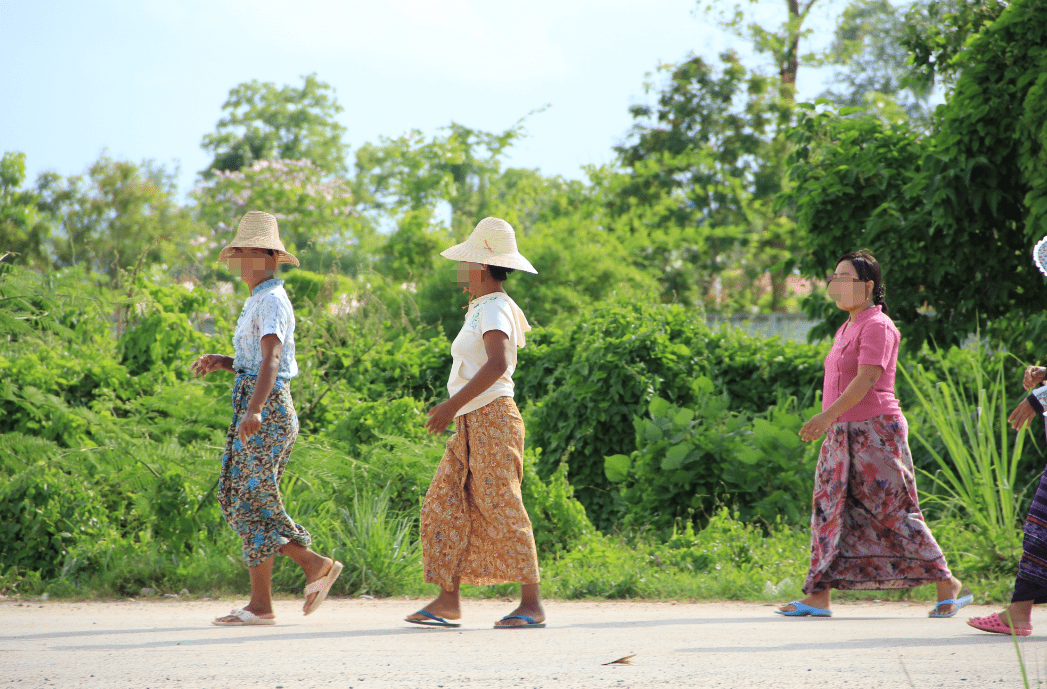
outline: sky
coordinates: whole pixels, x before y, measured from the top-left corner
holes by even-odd
[[[151,160],[179,170],[178,183],[183,197],[211,159],[199,144],[222,116],[222,105],[232,87],[251,80],[300,85],[304,74],[312,73],[335,89],[351,152],[364,143],[418,129],[430,136],[452,121],[486,131],[503,131],[537,108],[547,109],[526,119],[527,137],[509,151],[507,166],[538,168],[545,174],[582,179],[584,165],[609,163],[631,125],[628,105],[645,100],[644,78],[660,64],[681,61],[691,52],[710,59],[731,47],[750,65],[762,64],[743,41],[728,35],[697,9],[696,0],[349,0],[259,0],[111,1],[0,0],[0,150],[25,152],[29,181],[46,169],[66,175],[83,173],[103,151],[116,159]],[[824,6],[811,20],[816,33],[810,45],[827,44],[840,0],[823,0]],[[819,95],[832,72],[801,68],[798,87],[801,100]],[[770,18],[784,6],[783,0],[760,0],[753,11]]]

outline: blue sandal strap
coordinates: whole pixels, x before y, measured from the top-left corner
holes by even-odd
[[[532,618],[528,616],[524,615],[506,615],[501,621],[512,619],[522,619],[530,625],[537,625],[538,623]]]

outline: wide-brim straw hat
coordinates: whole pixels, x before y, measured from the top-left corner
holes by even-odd
[[[441,252],[440,255],[451,260],[473,262],[487,265],[514,269],[536,274],[537,272],[528,260],[518,252],[514,230],[508,222],[499,218],[487,217],[479,222],[467,240]]]
[[[236,235],[232,242],[222,249],[219,255],[218,262],[226,262],[231,256],[233,248],[251,248],[270,249],[275,251],[278,263],[289,263],[295,266],[300,266],[299,260],[287,251],[279,236],[277,219],[271,214],[259,211],[248,211],[239,222]]]

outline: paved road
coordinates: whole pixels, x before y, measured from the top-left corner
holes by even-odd
[[[457,630],[420,628],[399,621],[421,604],[417,600],[330,600],[310,618],[300,616],[300,601],[277,601],[278,626],[222,629],[209,624],[212,617],[229,611],[234,601],[158,600],[108,603],[0,602],[0,688],[71,687],[129,688],[344,687],[709,687],[1021,687],[1021,676],[1011,639],[973,631],[960,620],[926,619],[926,605],[902,603],[838,604],[832,620],[788,619],[771,614],[771,606],[745,603],[547,602],[550,623],[547,629],[494,630],[490,624],[513,606],[507,601],[467,601],[463,628]],[[1021,641],[1033,687],[1047,679],[1047,619],[1035,617],[1045,631]],[[630,666],[601,665],[629,654],[637,654]],[[985,614],[998,608],[972,606],[960,614]]]

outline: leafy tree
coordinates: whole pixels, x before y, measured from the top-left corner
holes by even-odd
[[[50,217],[41,206],[40,193],[22,188],[25,178],[25,154],[20,152],[6,152],[0,160],[0,252],[10,252],[20,255],[27,263],[39,265],[47,263],[47,246],[51,231]]]
[[[902,25],[904,30],[901,40],[912,60],[912,75],[914,83],[929,87],[939,81],[949,88],[954,86],[963,62],[961,55],[965,52],[969,39],[996,20],[1009,4],[1001,0],[930,0],[925,3],[915,3],[908,10]]]
[[[441,203],[448,203],[451,211],[451,228],[456,237],[465,237],[479,219],[489,215],[489,186],[502,172],[501,161],[507,149],[523,135],[523,119],[503,132],[495,133],[472,129],[453,122],[429,140],[417,129],[394,139],[381,137],[379,144],[365,144],[356,153],[357,182],[362,206],[367,210],[396,218],[398,214],[426,209],[433,213]]]
[[[628,139],[616,149],[630,176],[619,178],[610,191],[612,223],[626,245],[640,257],[643,264],[662,274],[663,299],[716,307],[714,294],[717,281],[733,272],[744,275],[751,291],[734,295],[736,308],[754,303],[758,297],[750,288],[759,276],[792,255],[797,249],[792,222],[771,209],[771,199],[781,189],[786,150],[778,130],[790,118],[791,102],[779,99],[775,79],[747,70],[733,53],[724,53],[720,70],[695,55],[681,63],[662,67],[670,76],[658,95],[656,107],[644,104],[631,106],[635,123]],[[772,310],[779,310],[784,304],[784,273],[778,269],[773,275]]]
[[[240,171],[261,160],[308,160],[325,173],[345,172],[348,148],[342,139],[346,128],[335,119],[342,110],[331,86],[319,80],[314,73],[304,76],[301,88],[288,85],[279,88],[273,83],[254,80],[234,86],[222,108],[227,113],[218,123],[215,132],[204,136],[201,146],[215,156],[207,171]]]
[[[803,265],[807,275],[823,276],[838,255],[862,245],[871,246],[885,265],[889,304],[910,349],[932,338],[941,346],[958,343],[980,324],[1014,313],[1029,313],[1047,308],[1044,280],[1030,262],[1033,243],[1047,232],[1047,178],[1042,171],[1047,141],[1047,118],[1043,106],[1047,92],[1047,6],[1033,0],[1016,0],[992,24],[985,24],[953,62],[959,74],[951,100],[937,110],[937,130],[931,139],[900,125],[890,126],[867,119],[854,120],[828,113],[805,115],[796,131],[797,163],[793,170],[796,185],[781,201],[795,204],[810,252]],[[835,309],[816,296],[808,305],[813,314]],[[932,315],[920,316],[924,303]]]
[[[908,63],[909,54],[901,41],[906,32],[905,17],[889,0],[857,0],[848,6],[841,15],[834,38],[827,55],[829,62],[839,66],[834,75],[835,86],[823,94],[841,106],[858,107],[888,121],[896,121],[903,118],[914,118],[924,127],[929,126],[928,96],[930,89],[926,82],[910,83],[911,67]]]
[[[176,174],[150,161],[137,164],[129,161],[115,160],[103,154],[84,174],[63,179],[55,175],[45,175],[38,186],[43,206],[55,214],[58,223],[50,249],[56,267],[81,265],[88,270],[106,273],[113,279],[123,270],[130,270],[147,262],[175,266],[187,263],[186,250],[189,238],[200,231],[188,210],[177,202]]]
[[[278,160],[257,160],[241,171],[216,171],[193,191],[200,216],[211,230],[194,239],[198,260],[217,258],[217,250],[234,238],[238,220],[249,210],[263,210],[278,217],[282,241],[291,253],[299,252],[303,267],[326,272],[337,262],[341,269],[354,274],[371,263],[377,242],[373,228],[357,211],[350,185],[344,178],[327,174],[309,160]]]
[[[731,6],[729,0],[698,0],[699,7],[704,5],[707,13],[716,13],[720,25],[728,31],[749,42],[757,52],[768,56],[777,72],[780,95],[784,100],[794,100],[797,74],[801,64],[817,65],[822,63],[824,56],[815,52],[801,53],[800,42],[811,35],[813,29],[803,27],[819,0],[774,0],[773,4],[787,11],[780,26],[769,28],[755,18],[767,16],[765,12],[754,12],[747,14],[742,8],[742,3],[736,2]],[[768,5],[758,0],[748,0],[749,5]]]

